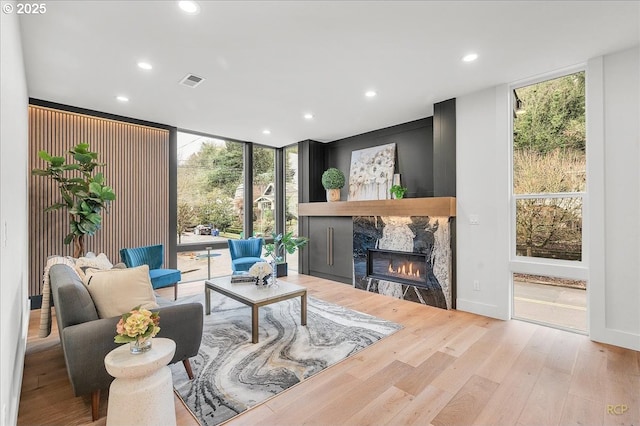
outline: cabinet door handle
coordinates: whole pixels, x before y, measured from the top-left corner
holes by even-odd
[[[334,243],[334,228],[332,227],[329,228],[330,232],[329,248],[330,256],[329,254],[330,261],[329,265],[333,265],[334,263],[334,255],[333,251]]]
[[[326,263],[327,265],[331,265],[331,228],[327,226],[326,233]]]

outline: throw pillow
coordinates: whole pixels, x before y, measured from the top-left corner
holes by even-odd
[[[96,255],[90,252],[84,257],[81,257],[76,260],[76,266],[80,268],[85,267],[90,267],[100,269],[110,269],[114,266],[109,260],[105,253],[101,253],[96,256]]]
[[[86,269],[84,282],[95,304],[100,318],[108,318],[121,315],[139,305],[143,308],[154,309],[158,307],[149,276],[149,265],[143,265],[133,268],[102,270]]]

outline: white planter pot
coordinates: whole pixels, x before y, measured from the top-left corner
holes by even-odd
[[[328,202],[340,201],[340,189],[327,189],[326,192],[326,197]]]

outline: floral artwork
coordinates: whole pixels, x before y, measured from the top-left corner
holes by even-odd
[[[395,166],[395,158],[396,146],[395,143],[354,151],[352,152],[349,181],[349,192],[348,201],[361,200],[373,200],[386,199],[390,198],[390,194],[389,190],[392,186]]]

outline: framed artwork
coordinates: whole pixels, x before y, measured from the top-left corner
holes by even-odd
[[[365,149],[353,151],[351,158],[349,180],[349,190],[348,201],[363,200],[372,200],[387,199],[391,198],[389,190],[393,183],[394,172],[395,168],[395,161],[396,143],[392,143]]]

